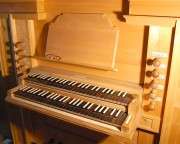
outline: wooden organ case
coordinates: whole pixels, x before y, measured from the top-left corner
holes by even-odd
[[[178,115],[174,120],[173,107],[169,110],[167,106],[171,106],[176,102],[175,110],[179,113],[177,93],[173,93],[173,84],[174,80],[173,75],[177,76],[177,79],[174,88],[178,89],[178,74],[179,69],[174,63],[178,58],[179,23],[176,5],[180,5],[178,1],[168,2],[156,1],[132,0],[128,2],[121,0],[96,1],[92,0],[85,1],[53,0],[54,1],[32,0],[25,1],[21,0],[5,1],[0,1],[0,44],[2,48],[0,52],[1,60],[2,74],[9,90],[6,99],[14,144],[34,143],[39,144],[57,143],[70,144],[98,143],[103,144],[109,143],[126,144],[142,144],[146,143],[150,144],[174,142],[178,142],[179,138],[172,140],[166,135],[173,135],[172,131],[177,125],[170,123],[178,119]],[[167,13],[163,11],[167,8],[176,10],[175,12]],[[167,128],[172,128],[167,134],[166,130]],[[172,113],[168,118],[168,112]],[[172,4],[170,8],[168,5]]]

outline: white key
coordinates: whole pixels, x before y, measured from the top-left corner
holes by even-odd
[[[52,79],[51,78],[51,82],[55,80],[56,79],[58,78],[56,77]]]
[[[87,109],[90,109],[94,104],[93,102]]]
[[[84,83],[80,83],[77,87],[82,87],[80,86],[84,85]]]
[[[100,113],[104,108],[105,106],[102,106],[99,111]]]
[[[71,104],[77,99],[75,98],[68,103]]]
[[[130,121],[132,117],[132,115],[128,115],[125,123],[128,124]]]
[[[60,93],[59,95],[53,98],[53,100],[55,100],[60,97]]]
[[[44,92],[46,93],[41,94],[41,96],[45,96],[48,92],[49,94],[49,91]]]
[[[41,74],[37,73],[36,75],[33,75],[33,77],[36,77]]]
[[[55,81],[57,82],[55,83],[57,83],[63,79],[59,79]]]
[[[84,84],[81,88],[85,88],[88,84]]]
[[[39,89],[36,91],[32,93],[35,94],[40,91],[42,90]]]
[[[121,112],[121,110],[119,110],[115,116],[116,117],[118,117]]]
[[[77,84],[78,83],[76,82],[71,85],[73,86]]]
[[[124,97],[125,97],[127,93],[128,92],[123,92],[125,93],[121,96]]]
[[[46,76],[43,74],[38,78],[41,79]]]
[[[94,109],[94,111],[98,111],[96,110],[101,106],[99,105]]]
[[[35,78],[39,78],[43,76],[44,76],[44,74],[41,74]]]
[[[55,77],[51,77],[47,79],[49,81]]]
[[[53,93],[49,94],[46,98],[48,98],[52,96],[53,95],[55,94]],[[41,96],[42,96],[42,95],[41,94]]]
[[[86,84],[82,83],[83,84],[79,87],[81,88]]]
[[[31,77],[35,77],[35,76],[39,75],[37,72],[36,74],[31,76]]]
[[[43,74],[44,75],[40,78],[43,79],[44,79],[48,77],[47,75]]]
[[[100,90],[101,87],[99,87],[95,90],[96,92]]]
[[[119,97],[122,93],[122,92],[121,90],[118,94]]]
[[[66,80],[62,83],[65,84],[69,81],[67,80]]]
[[[28,93],[35,89],[36,88],[32,88],[27,91]]]
[[[102,92],[104,93],[107,89],[106,87]]]
[[[59,81],[60,84],[64,82],[65,80],[66,79],[61,79],[61,81]]]
[[[21,91],[25,91],[30,88],[29,86],[24,89]]]
[[[66,98],[68,96],[65,96],[63,97],[59,100],[60,102]]]
[[[55,94],[54,95],[49,98],[52,99],[58,95],[57,93]]]
[[[57,94],[53,93],[49,95],[45,98],[47,98],[52,99],[50,98]]]
[[[93,90],[98,87],[96,86],[95,86],[90,90]]]
[[[32,76],[38,73],[32,73],[27,76]]]
[[[45,79],[49,76],[45,75],[42,79],[44,80]]]
[[[20,88],[17,90],[21,90],[20,91],[28,87],[26,86],[24,86]]]
[[[36,87],[34,90],[29,93],[32,93],[38,89]]]
[[[68,83],[69,86],[74,83],[74,81],[70,81],[72,82]]]
[[[70,97],[67,97],[67,98],[63,100],[63,103],[70,99]]]
[[[110,94],[113,95],[115,91],[114,89]]]
[[[40,95],[42,94],[47,91],[44,90],[37,95]]]
[[[82,104],[83,100],[82,100],[75,106],[80,106],[78,105]]]
[[[89,105],[90,102],[88,102],[82,107],[84,108],[88,107],[86,106]]]
[[[38,78],[44,75],[42,74],[39,75],[35,78]]]
[[[44,91],[41,95],[41,96],[45,96],[49,91]]]
[[[83,84],[85,85],[81,86],[81,88],[85,88],[88,84]]]
[[[77,99],[72,105],[76,105],[80,100],[81,99]]]
[[[90,84],[86,86],[85,89],[88,89],[91,85]]]
[[[111,116],[115,113],[116,109],[116,107],[110,114]]]
[[[109,109],[109,107],[108,107],[103,111],[104,115]]]
[[[112,90],[110,89],[106,92],[106,94],[110,94],[108,93]]]
[[[43,79],[43,80],[47,78],[49,76],[45,75],[42,77],[40,78]]]

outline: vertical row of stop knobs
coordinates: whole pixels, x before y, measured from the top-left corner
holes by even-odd
[[[158,90],[157,90],[159,82],[157,78],[159,77],[159,72],[158,68],[160,67],[161,63],[161,62],[160,58],[155,58],[152,62],[152,64],[154,68],[154,69],[151,73],[151,77],[152,75],[153,79],[150,84],[150,88],[152,89],[149,94],[149,98],[152,99],[148,107],[150,111],[151,110],[154,110],[155,108],[156,103],[155,100],[156,99]]]
[[[24,64],[25,60],[25,51],[24,46],[25,48],[26,44],[25,42],[16,42],[14,45],[15,56],[16,64],[17,72],[19,73],[24,72],[27,68],[28,67]]]

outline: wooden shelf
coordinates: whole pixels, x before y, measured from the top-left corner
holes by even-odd
[[[53,62],[54,64],[54,62],[57,63],[63,63],[67,64],[80,66],[93,68],[98,69],[104,70],[108,71],[106,70],[110,71],[114,71],[116,72],[119,70],[115,68],[103,67],[98,66],[94,65],[89,65],[91,64],[87,65],[88,64],[84,65],[84,63],[77,63],[69,61],[63,60],[55,60],[44,57],[34,56],[31,57],[38,60],[39,60],[44,63],[48,63],[49,64]]]

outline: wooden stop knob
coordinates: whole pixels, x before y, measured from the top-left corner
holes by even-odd
[[[153,89],[155,90],[152,90],[149,94],[149,98],[154,99],[157,97],[157,90]]]
[[[155,79],[151,81],[150,86],[152,89],[157,89],[159,81]]]
[[[155,101],[151,101],[148,107],[150,111],[151,109],[152,111],[155,110],[155,105],[156,105]]]
[[[24,62],[24,58],[19,58],[16,60],[18,64],[22,64]]]
[[[152,76],[155,78],[159,77],[159,73],[158,69],[154,69],[152,72]]]
[[[16,48],[21,48],[25,46],[27,44],[24,42],[16,42],[15,45]]]
[[[160,58],[155,58],[153,61],[153,66],[155,67],[159,67],[161,65],[161,61]]]
[[[16,55],[21,56],[25,54],[25,50],[18,50],[16,53]]]
[[[17,71],[21,72],[26,70],[27,68],[27,66],[26,65],[22,65],[18,67],[17,70]]]

